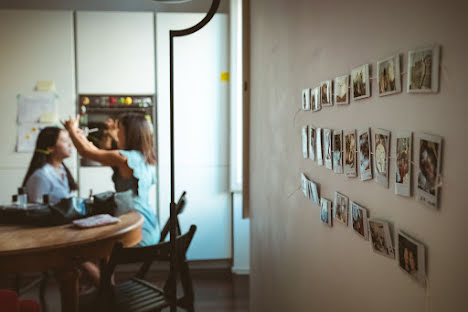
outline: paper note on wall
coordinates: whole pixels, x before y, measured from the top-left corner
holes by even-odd
[[[30,152],[34,151],[37,137],[42,127],[45,127],[38,123],[24,123],[18,125],[17,130],[18,131],[17,136],[17,144],[16,148],[17,152]]]
[[[21,123],[35,123],[39,122],[44,114],[48,116],[52,116],[57,114],[57,108],[55,95],[51,93],[47,94],[41,94],[33,95],[29,96],[19,95],[18,100],[17,122]]]

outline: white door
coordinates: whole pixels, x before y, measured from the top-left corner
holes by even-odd
[[[183,233],[192,224],[198,225],[197,231],[188,253],[189,259],[224,259],[231,258],[231,210],[230,203],[228,154],[229,132],[228,82],[221,79],[221,73],[229,71],[228,52],[228,16],[224,14],[216,14],[212,20],[202,29],[191,35],[174,39],[175,149],[175,188],[176,200],[182,191],[187,191],[187,206],[180,218]],[[195,25],[206,15],[197,13],[157,13],[156,18],[157,68],[158,129],[159,179],[159,199],[160,221],[162,225],[167,221],[169,216],[170,190],[169,75],[169,30],[183,29]]]

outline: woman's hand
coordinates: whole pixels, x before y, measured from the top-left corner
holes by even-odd
[[[69,119],[61,122],[67,131],[71,133],[72,132],[78,134],[79,115],[78,115],[74,118],[70,116]]]

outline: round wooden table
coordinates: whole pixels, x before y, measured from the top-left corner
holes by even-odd
[[[78,311],[78,268],[81,263],[89,260],[102,259],[109,256],[115,243],[120,240],[127,248],[140,243],[142,236],[141,229],[144,219],[138,212],[131,212],[120,216],[121,222],[111,225],[85,229],[81,229],[71,224],[49,227],[38,227],[23,225],[0,225],[0,271],[5,273],[40,272],[53,269],[60,284],[62,311]]]

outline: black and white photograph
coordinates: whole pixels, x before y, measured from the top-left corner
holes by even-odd
[[[353,100],[357,100],[370,97],[371,96],[370,91],[370,68],[369,64],[365,64],[355,68],[351,72],[351,86],[352,88],[351,93]]]
[[[320,128],[316,128],[316,155],[317,163],[319,166],[323,166],[323,161],[322,142],[322,129]]]
[[[310,125],[309,126],[309,149],[308,153],[309,155],[309,159],[314,160],[315,160],[315,153],[316,155],[315,148],[316,140],[315,138],[316,134],[316,130],[314,126]]]
[[[303,156],[306,160],[308,157],[308,126],[303,126],[302,131],[302,146]]]
[[[419,150],[417,167],[418,165],[417,195],[417,199],[429,206],[438,208],[438,200],[440,192],[439,177],[440,174],[442,149],[442,137],[425,133],[420,133],[418,143]]]
[[[427,47],[413,50],[408,52],[407,87],[407,93],[434,93],[438,92],[439,86],[439,68],[440,48],[439,44]]]
[[[362,181],[372,179],[371,153],[370,148],[370,129],[359,130],[358,136],[359,152],[359,162],[360,176]]]
[[[391,236],[389,223],[385,221],[377,219],[369,219],[369,229],[372,247],[373,251],[377,253],[388,257],[394,259],[395,257],[395,253],[392,241],[392,236]]]
[[[344,173],[346,177],[352,178],[357,176],[357,153],[356,134],[356,130],[345,130],[344,133]]]
[[[382,185],[386,188],[388,188],[389,182],[389,159],[390,155],[389,151],[390,145],[390,131],[378,128],[373,130],[374,138],[373,136],[374,156],[373,158],[374,162],[374,181]]]
[[[310,96],[311,108],[313,112],[321,110],[320,90],[320,87],[316,87],[312,89],[311,88]]]
[[[333,211],[334,219],[335,219],[342,223],[346,225],[348,225],[348,221],[349,201],[348,197],[338,192],[335,192],[335,198],[333,207]]]
[[[378,86],[379,96],[384,96],[399,93],[401,92],[400,61],[400,55],[394,55],[392,56],[377,62],[377,68]]]
[[[333,142],[332,146],[333,154],[333,169],[334,173],[341,174],[343,173],[343,162],[342,141],[343,137],[342,134],[342,130],[334,130],[333,133]]]
[[[327,199],[323,198],[321,198],[320,201],[321,206],[320,213],[320,217],[321,221],[325,223],[329,226],[331,227],[332,226],[332,222],[331,213],[332,213],[331,208],[331,201]]]
[[[366,240],[368,240],[368,216],[367,209],[352,201],[351,201],[350,205],[351,209],[350,208],[352,226],[353,230],[360,236]]]
[[[346,75],[335,78],[334,85],[334,103],[338,105],[345,104],[349,104],[349,75]]]
[[[320,83],[320,96],[322,108],[324,106],[332,106],[333,104],[332,91],[332,84],[331,80],[327,80]]]
[[[411,196],[411,178],[412,168],[411,164],[412,160],[412,131],[402,131],[402,130],[396,133],[395,154],[395,194],[402,196]]]
[[[332,170],[333,168],[332,153],[332,135],[333,131],[330,129],[323,129],[323,147],[325,167],[328,169]]]
[[[399,230],[398,237],[398,257],[399,267],[411,277],[423,285],[427,284],[426,283],[426,269],[425,246],[405,233]]]
[[[305,110],[309,110],[311,109],[310,96],[310,89],[303,89],[302,92],[302,109]]]

